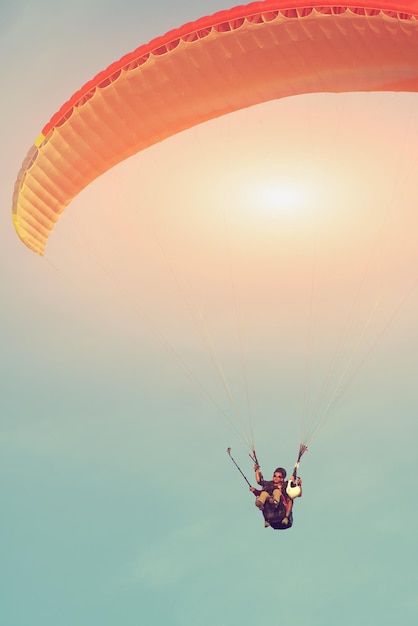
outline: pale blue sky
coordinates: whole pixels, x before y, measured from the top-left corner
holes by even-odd
[[[252,480],[252,463],[215,408],[143,322],[144,306],[158,329],[221,403],[225,399],[209,378],[209,354],[202,355],[174,301],[171,277],[166,274],[158,287],[146,278],[150,253],[145,235],[137,248],[129,241],[133,262],[128,272],[110,238],[123,232],[124,221],[112,222],[113,208],[125,217],[137,200],[151,207],[158,187],[164,201],[177,190],[175,208],[202,203],[212,192],[220,198],[226,190],[216,181],[212,190],[187,178],[194,161],[202,160],[206,173],[228,168],[234,155],[231,145],[255,141],[254,136],[273,133],[262,124],[269,109],[262,109],[243,133],[243,118],[197,131],[189,149],[188,138],[169,141],[94,186],[76,200],[51,240],[45,259],[32,254],[16,237],[10,216],[14,181],[27,151],[47,120],[72,93],[104,67],[141,44],[184,23],[229,6],[218,0],[84,1],[18,0],[0,8],[3,142],[0,225],[0,415],[1,535],[0,622],[6,626],[248,626],[297,622],[299,626],[416,625],[418,618],[416,586],[417,540],[416,463],[418,346],[417,314],[415,230],[409,233],[403,257],[402,239],[393,245],[400,262],[381,266],[385,274],[395,268],[379,294],[395,286],[395,308],[406,292],[410,299],[333,410],[303,460],[304,498],[295,503],[295,526],[288,532],[266,531],[246,485],[226,455],[228,445],[247,476]],[[275,110],[277,138],[269,146],[271,172],[283,171],[284,165],[308,185],[310,162],[325,174],[337,162],[344,163],[345,176],[319,187],[319,204],[328,202],[339,210],[363,202],[366,195],[355,190],[372,178],[365,204],[382,203],[390,194],[389,213],[394,219],[415,209],[418,123],[417,96],[390,96],[373,100],[333,99],[329,107],[323,99],[281,103]],[[266,476],[280,463],[290,470],[299,444],[306,341],[279,334],[271,317],[278,305],[272,300],[259,319],[253,342],[245,345],[257,450]],[[233,382],[240,377],[240,362],[225,326],[219,335]],[[218,134],[219,155],[212,162],[203,149],[209,133]],[[209,290],[206,313],[215,317],[224,300]],[[104,214],[97,242],[89,211]],[[322,345],[315,344],[313,368],[322,366]],[[362,128],[360,138],[351,138],[350,115]],[[386,145],[389,149],[382,166],[370,164]],[[331,312],[323,338],[331,338],[335,308]],[[132,181],[138,182],[140,200],[131,198]],[[173,166],[173,151],[182,162],[180,173]],[[241,277],[261,282],[250,268]],[[324,134],[331,108],[337,116]],[[188,181],[190,197],[182,194],[183,181]],[[273,253],[266,244],[264,264]],[[293,329],[284,312],[284,328]],[[305,332],[308,316],[301,306]],[[390,245],[381,252],[390,259]],[[367,230],[359,217],[359,232]]]

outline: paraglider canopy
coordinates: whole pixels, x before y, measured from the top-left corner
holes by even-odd
[[[249,106],[283,97],[305,93],[363,91],[418,91],[418,0],[366,0],[336,6],[331,0],[309,3],[293,0],[265,0],[223,11],[187,24],[134,50],[96,76],[70,98],[45,126],[29,152],[16,181],[13,203],[13,220],[18,235],[31,250],[43,255],[48,237],[62,212],[74,197],[93,180],[124,159],[176,133],[206,121]]]

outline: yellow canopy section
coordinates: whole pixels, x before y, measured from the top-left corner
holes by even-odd
[[[267,0],[228,10],[187,25],[137,49],[100,74],[72,97],[49,122],[29,152],[16,181],[13,205],[13,220],[18,235],[27,246],[39,254],[44,254],[47,239],[60,215],[73,198],[93,180],[122,160],[167,137],[210,119],[269,100],[310,92],[376,91],[418,91],[418,19],[410,11],[414,6],[418,15],[418,2],[381,1],[382,9],[376,9],[370,0],[363,0],[362,7],[335,7],[327,0],[317,7],[290,0]]]

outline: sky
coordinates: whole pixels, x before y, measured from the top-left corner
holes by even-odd
[[[418,608],[415,581],[418,555],[416,487],[418,303],[417,274],[418,96],[414,94],[321,94],[284,99],[221,118],[171,138],[128,160],[90,185],[71,204],[52,233],[44,258],[31,253],[16,236],[11,217],[13,187],[22,162],[34,139],[61,104],[95,74],[126,53],[177,26],[230,6],[215,0],[98,1],[19,0],[0,7],[3,141],[0,193],[0,431],[1,519],[0,618],[8,626],[135,626],[239,626],[298,622],[299,626],[417,624]],[[252,437],[266,478],[281,464],[291,473],[302,434],[319,426],[302,461],[303,497],[294,503],[294,525],[289,531],[266,530],[247,485],[227,455],[227,447],[250,482],[255,483],[243,430]]]

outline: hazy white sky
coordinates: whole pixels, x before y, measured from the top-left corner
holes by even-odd
[[[76,89],[117,58],[165,31],[228,6],[216,1],[136,2],[37,2],[16,2],[0,9],[3,142],[0,194],[1,402],[2,552],[0,617],[7,626],[219,625],[228,626],[297,621],[300,626],[417,624],[418,610],[414,582],[417,556],[416,505],[413,495],[416,484],[417,277],[416,218],[418,121],[416,95],[320,95],[283,100],[212,122],[153,147],[105,175],[76,198],[53,233],[44,259],[27,250],[15,235],[10,215],[13,185],[25,154],[47,120]],[[295,504],[295,526],[288,532],[266,531],[244,481],[226,455],[227,446],[252,481],[252,463],[226,421],[238,422],[219,376],[221,366],[241,413],[252,412],[256,447],[266,476],[279,464],[290,470],[296,456],[304,412],[327,417],[303,460],[304,498]],[[341,390],[339,401],[327,406]],[[212,341],[217,355],[214,368]]]

